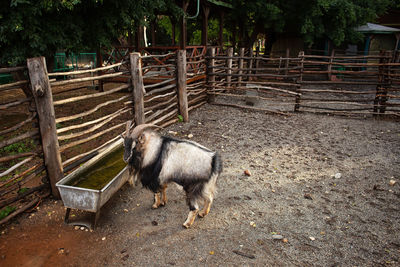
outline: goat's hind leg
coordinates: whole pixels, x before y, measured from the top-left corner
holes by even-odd
[[[197,202],[192,202],[191,200],[189,204],[190,210],[190,211],[186,220],[183,224],[183,225],[185,228],[189,228],[193,223],[197,215],[199,210],[199,206],[198,206]]]
[[[204,205],[203,209],[199,212],[198,216],[202,218],[208,214],[210,210],[213,200],[213,198],[212,194],[210,194],[205,198]]]
[[[215,192],[216,188],[216,180],[218,176],[218,174],[214,174],[211,178],[209,182],[206,183],[203,189],[202,194],[204,201],[204,206],[202,210],[198,214],[201,218],[205,216],[209,213],[211,206],[213,202]]]

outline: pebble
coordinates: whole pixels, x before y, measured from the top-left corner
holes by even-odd
[[[272,234],[272,238],[276,240],[282,240],[283,238],[283,236],[278,234],[274,234],[273,236]]]
[[[304,196],[304,198],[311,200],[313,200],[313,198],[311,194],[309,193],[305,193]]]
[[[80,230],[83,230],[81,231],[85,230],[85,227],[80,227]]]
[[[103,236],[102,241],[106,240],[106,237],[104,237]]]
[[[79,230],[79,226],[75,226],[74,228],[75,230]]]
[[[333,176],[337,179],[339,179],[343,176],[342,175],[341,173],[337,173]]]
[[[188,134],[188,138],[190,139],[193,138],[193,134]]]
[[[394,186],[396,183],[396,181],[392,179],[389,181],[389,185],[392,186]]]
[[[245,175],[247,176],[251,176],[251,173],[247,168],[244,172]]]
[[[315,237],[311,236],[308,238],[312,241],[315,241]]]

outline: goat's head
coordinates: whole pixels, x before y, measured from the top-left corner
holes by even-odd
[[[123,160],[127,163],[129,162],[133,155],[137,145],[139,144],[143,144],[145,141],[145,137],[143,133],[146,129],[153,128],[161,128],[157,126],[152,124],[142,124],[137,126],[133,129],[131,133],[129,133],[131,125],[131,121],[127,121],[126,131],[122,136],[124,139],[124,151]]]

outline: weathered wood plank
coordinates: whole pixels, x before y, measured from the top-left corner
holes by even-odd
[[[226,80],[227,84],[227,86],[231,86],[232,76],[231,77],[232,71],[232,67],[233,51],[233,47],[230,47],[229,49],[228,47],[227,54],[229,58],[226,61],[227,68],[227,72],[226,72],[228,76],[227,76]]]
[[[55,114],[51,89],[47,71],[45,57],[29,58],[27,62],[33,95],[35,100],[39,120],[39,124],[45,163],[51,186],[53,196],[59,198],[60,196],[55,184],[63,178],[63,173],[59,146],[56,129]]]
[[[144,90],[143,78],[142,74],[141,63],[140,53],[130,53],[131,72],[132,80],[131,78],[133,88],[134,110],[134,116],[136,125],[145,123],[144,108],[144,100],[143,96],[145,91]]]
[[[207,63],[207,86],[208,86],[210,90],[214,90],[215,82],[215,75],[209,75],[209,72],[213,72],[212,68],[215,66],[215,58],[214,60],[215,54],[215,48],[208,48],[207,52],[207,56],[209,56]],[[215,99],[215,97],[211,95],[209,95],[208,102],[213,102]]]
[[[178,96],[179,110],[180,114],[183,118],[184,123],[189,121],[188,107],[187,96],[187,85],[186,81],[187,77],[186,68],[186,50],[180,50],[178,51],[177,52],[177,86]]]

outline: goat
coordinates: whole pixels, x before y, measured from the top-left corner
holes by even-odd
[[[138,177],[144,187],[154,192],[154,200],[153,209],[163,206],[167,203],[166,189],[169,183],[174,182],[182,186],[186,194],[187,201],[190,211],[186,220],[183,224],[184,228],[189,228],[193,223],[197,215],[202,218],[208,214],[216,191],[216,182],[218,177],[222,171],[222,162],[219,154],[195,142],[177,139],[161,135],[150,129],[158,126],[147,124],[142,124],[137,126],[129,133],[131,122],[128,120],[126,131],[123,135],[124,141],[124,154],[123,159],[129,166],[131,173],[130,183],[133,184],[133,177]],[[204,204],[203,210],[199,211],[199,205],[202,201]]]

